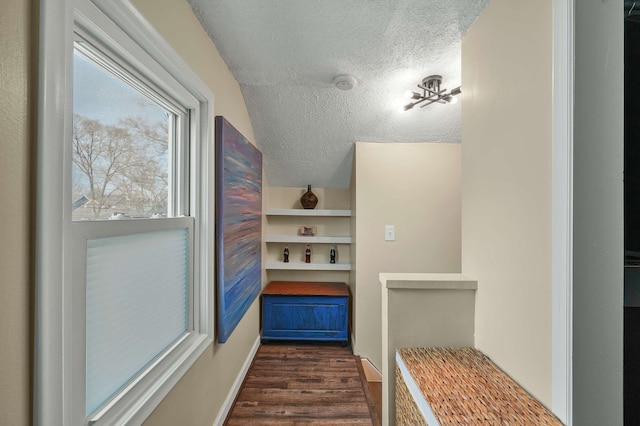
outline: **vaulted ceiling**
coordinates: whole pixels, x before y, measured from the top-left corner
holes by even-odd
[[[443,88],[451,89],[461,84],[461,37],[483,9],[488,0],[207,0],[188,0],[240,86],[252,124],[257,145],[262,152],[266,178],[271,186],[305,186],[343,188],[349,187],[355,141],[382,142],[436,142],[457,143],[461,141],[461,104],[436,104],[400,113],[405,90],[415,90],[424,77],[434,74],[443,75]],[[351,91],[340,90],[333,84],[335,77],[344,74],[353,75],[358,83]]]

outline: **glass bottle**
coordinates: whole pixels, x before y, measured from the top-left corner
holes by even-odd
[[[305,263],[311,263],[311,247],[308,243],[306,246],[305,253]]]
[[[287,245],[285,245],[284,248],[283,257],[283,261],[284,263],[288,263],[289,261],[289,250]]]

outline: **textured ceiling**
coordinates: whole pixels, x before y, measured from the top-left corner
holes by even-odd
[[[262,152],[266,178],[271,186],[305,186],[349,188],[354,143],[358,141],[381,142],[461,142],[461,119],[460,104],[436,104],[399,113],[403,91],[414,90],[423,77],[433,74],[443,75],[443,88],[451,89],[461,84],[460,37],[481,12],[488,0],[213,0],[189,0],[190,4],[240,85],[252,124],[257,145]],[[332,83],[339,74],[352,74],[359,84],[350,91],[338,90]]]

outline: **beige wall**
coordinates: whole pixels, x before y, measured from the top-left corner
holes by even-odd
[[[550,0],[531,2],[504,0],[492,0],[464,37],[462,44],[463,129],[462,176],[462,272],[478,280],[476,315],[476,345],[517,381],[547,405],[551,404],[551,155],[552,21]]]
[[[214,95],[214,115],[224,115],[227,120],[249,140],[254,143],[255,139],[245,103],[238,84],[232,75],[224,61],[195,16],[186,0],[132,0],[133,4],[171,46],[210,89]]]
[[[2,1],[0,17],[0,196],[1,203],[0,214],[0,325],[0,384],[0,425],[31,425],[31,391],[33,324],[32,298],[34,277],[32,272],[33,236],[33,202],[34,198],[32,166],[35,158],[35,131],[37,122],[35,108],[37,98],[36,79],[37,26],[31,20],[37,13],[37,7],[31,1],[17,0]]]
[[[373,143],[357,142],[355,152],[355,202],[357,209],[355,220],[356,242],[355,250],[358,272],[355,282],[356,296],[354,306],[356,343],[354,348],[357,354],[370,359],[378,369],[382,369],[381,296],[380,272],[459,272],[461,263],[460,256],[460,144],[410,143]],[[396,241],[384,241],[384,225],[395,225]]]
[[[259,304],[257,299],[226,343],[220,345],[216,343],[203,354],[146,421],[144,425],[202,425],[210,426],[213,422],[242,366],[259,334]],[[210,89],[214,95],[214,115],[223,115],[248,139],[253,142],[254,136],[244,101],[238,84],[196,18],[186,1],[164,0],[135,0],[134,4]]]

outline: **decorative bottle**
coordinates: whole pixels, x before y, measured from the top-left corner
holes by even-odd
[[[305,253],[305,263],[311,263],[311,247],[308,243],[306,246]]]
[[[289,250],[287,245],[285,245],[283,255],[283,262],[288,263],[289,261]]]
[[[331,264],[335,264],[336,262],[336,251],[335,246],[331,246],[330,251],[330,262]]]
[[[318,198],[311,190],[311,185],[308,185],[307,190],[307,192],[302,195],[300,199],[301,206],[305,209],[314,209],[316,206],[318,202]]]

